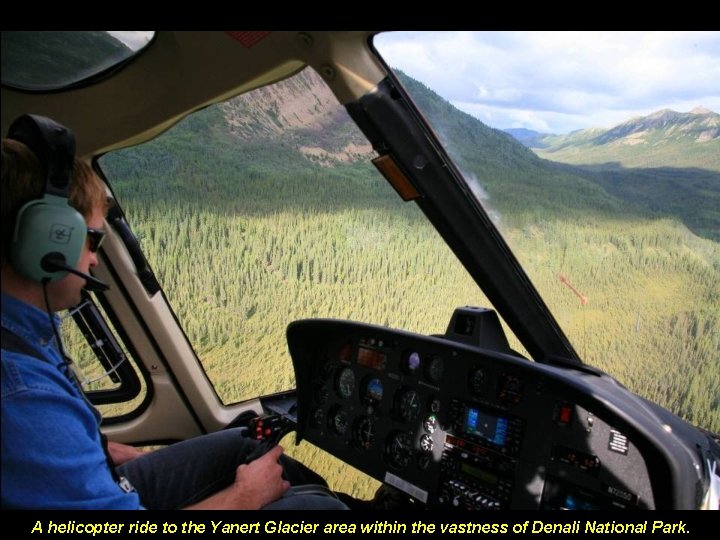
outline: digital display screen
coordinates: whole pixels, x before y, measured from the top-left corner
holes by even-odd
[[[547,476],[541,500],[541,509],[584,510],[603,510],[623,508],[629,508],[638,504],[638,497],[624,489],[602,484],[602,493],[588,491],[573,483]]]
[[[465,414],[465,432],[482,438],[500,447],[504,447],[506,443],[508,427],[508,419],[488,414],[471,407],[466,407]]]
[[[561,508],[569,510],[600,510],[601,508],[596,502],[591,499],[575,494],[567,494]]]
[[[375,350],[363,347],[359,347],[358,350],[357,363],[366,367],[380,371],[385,369],[386,362],[387,358],[385,354]]]
[[[468,475],[473,477],[481,481],[486,485],[492,486],[496,485],[498,481],[498,477],[496,475],[478,468],[462,463],[460,467],[461,472]]]
[[[598,474],[600,467],[600,461],[598,457],[584,452],[560,445],[553,445],[552,458],[566,464],[594,475]]]

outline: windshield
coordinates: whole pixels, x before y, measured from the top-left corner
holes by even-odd
[[[634,391],[711,431],[720,432],[720,352],[718,316],[720,305],[720,125],[719,71],[720,33],[440,33],[381,33],[373,42],[457,164],[471,188],[505,238],[583,361],[607,371]]]

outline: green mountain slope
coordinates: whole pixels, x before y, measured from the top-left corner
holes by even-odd
[[[577,131],[566,135],[553,135],[541,137],[534,146],[536,153],[543,158],[570,164],[595,165],[606,168],[655,168],[664,167],[705,169],[720,172],[720,114],[699,107],[686,114],[665,109],[644,117],[635,118],[607,130],[595,128]]]
[[[400,74],[401,80],[423,113],[434,127],[440,139],[467,178],[474,179],[483,190],[486,206],[508,221],[508,226],[520,226],[537,221],[539,215],[546,219],[552,216],[584,216],[591,214],[609,212],[613,214],[622,211],[623,203],[606,192],[595,183],[579,176],[570,170],[556,167],[551,163],[538,158],[534,153],[503,131],[488,127],[470,115],[459,110],[419,82]]]

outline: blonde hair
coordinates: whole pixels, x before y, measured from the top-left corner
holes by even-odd
[[[43,168],[36,156],[24,143],[11,139],[2,139],[1,164],[1,197],[0,201],[2,236],[2,263],[8,262],[11,243],[18,211],[28,201],[41,198],[45,191],[46,183]],[[69,203],[88,220],[95,207],[102,209],[103,213],[107,212],[108,202],[105,186],[89,165],[75,158],[69,190]]]

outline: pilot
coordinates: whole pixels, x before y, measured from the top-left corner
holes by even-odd
[[[188,440],[149,453],[130,446],[106,441],[100,431],[101,415],[86,399],[70,368],[57,327],[60,321],[56,313],[79,304],[82,289],[104,285],[87,273],[98,264],[97,251],[104,237],[104,217],[108,207],[104,185],[87,164],[75,158],[73,133],[48,118],[26,115],[15,120],[2,144],[2,252],[1,256],[2,322],[2,384],[1,495],[3,508],[100,509],[168,509],[191,508],[224,509],[346,509],[339,499],[300,488],[303,484],[323,482],[318,475],[284,455],[280,445],[248,463],[257,443],[241,436],[235,428]]]

